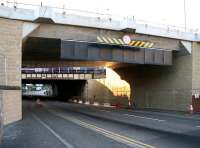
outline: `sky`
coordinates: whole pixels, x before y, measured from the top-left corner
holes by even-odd
[[[133,17],[137,20],[144,20],[150,23],[170,25],[174,26],[185,27],[184,6],[184,0],[15,0],[18,2],[28,3],[35,4],[40,4],[41,2],[42,1],[43,5],[61,7],[65,6],[65,8],[76,9],[99,12],[104,13],[109,13],[109,14],[118,16],[118,15],[126,17],[130,17],[135,16]],[[200,0],[185,0],[186,4],[186,27],[189,29],[199,29],[200,31]],[[7,0],[9,1],[15,1],[11,0]]]

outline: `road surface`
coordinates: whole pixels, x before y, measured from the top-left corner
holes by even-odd
[[[139,111],[135,111],[100,107],[78,104],[55,102],[45,102],[41,105],[36,105],[36,102],[27,101],[23,101],[23,120],[6,126],[4,130],[3,141],[0,147],[3,148],[156,148],[154,147],[163,148],[200,148],[200,118],[167,114],[155,112]]]

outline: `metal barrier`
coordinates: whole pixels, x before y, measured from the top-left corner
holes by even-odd
[[[22,73],[25,74],[104,74],[105,76],[106,72],[106,69],[101,67],[97,68],[99,67],[52,67],[46,68],[48,67],[44,68],[46,67],[41,68],[37,67],[39,68],[22,68]]]

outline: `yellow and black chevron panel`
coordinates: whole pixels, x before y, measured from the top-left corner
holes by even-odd
[[[138,41],[133,40],[128,44],[127,44],[121,39],[114,38],[102,36],[97,36],[97,42],[102,43],[110,44],[123,45],[128,46],[126,45],[135,47],[148,48],[152,48],[154,44],[155,43],[150,42]]]
[[[125,45],[124,41],[121,39],[106,37],[103,36],[99,37],[101,36],[97,36],[97,42],[111,44],[124,45]]]

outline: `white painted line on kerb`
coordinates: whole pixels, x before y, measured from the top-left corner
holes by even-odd
[[[60,141],[63,145],[65,145],[66,148],[75,148],[73,146],[64,139],[51,128],[38,117],[33,113],[32,112],[33,117],[46,128]]]
[[[147,117],[134,115],[128,114],[122,114],[126,116],[139,118],[146,119],[153,120],[161,122],[164,122],[166,120],[162,120],[154,118]]]
[[[99,109],[99,111],[106,112],[111,112],[111,111]]]

